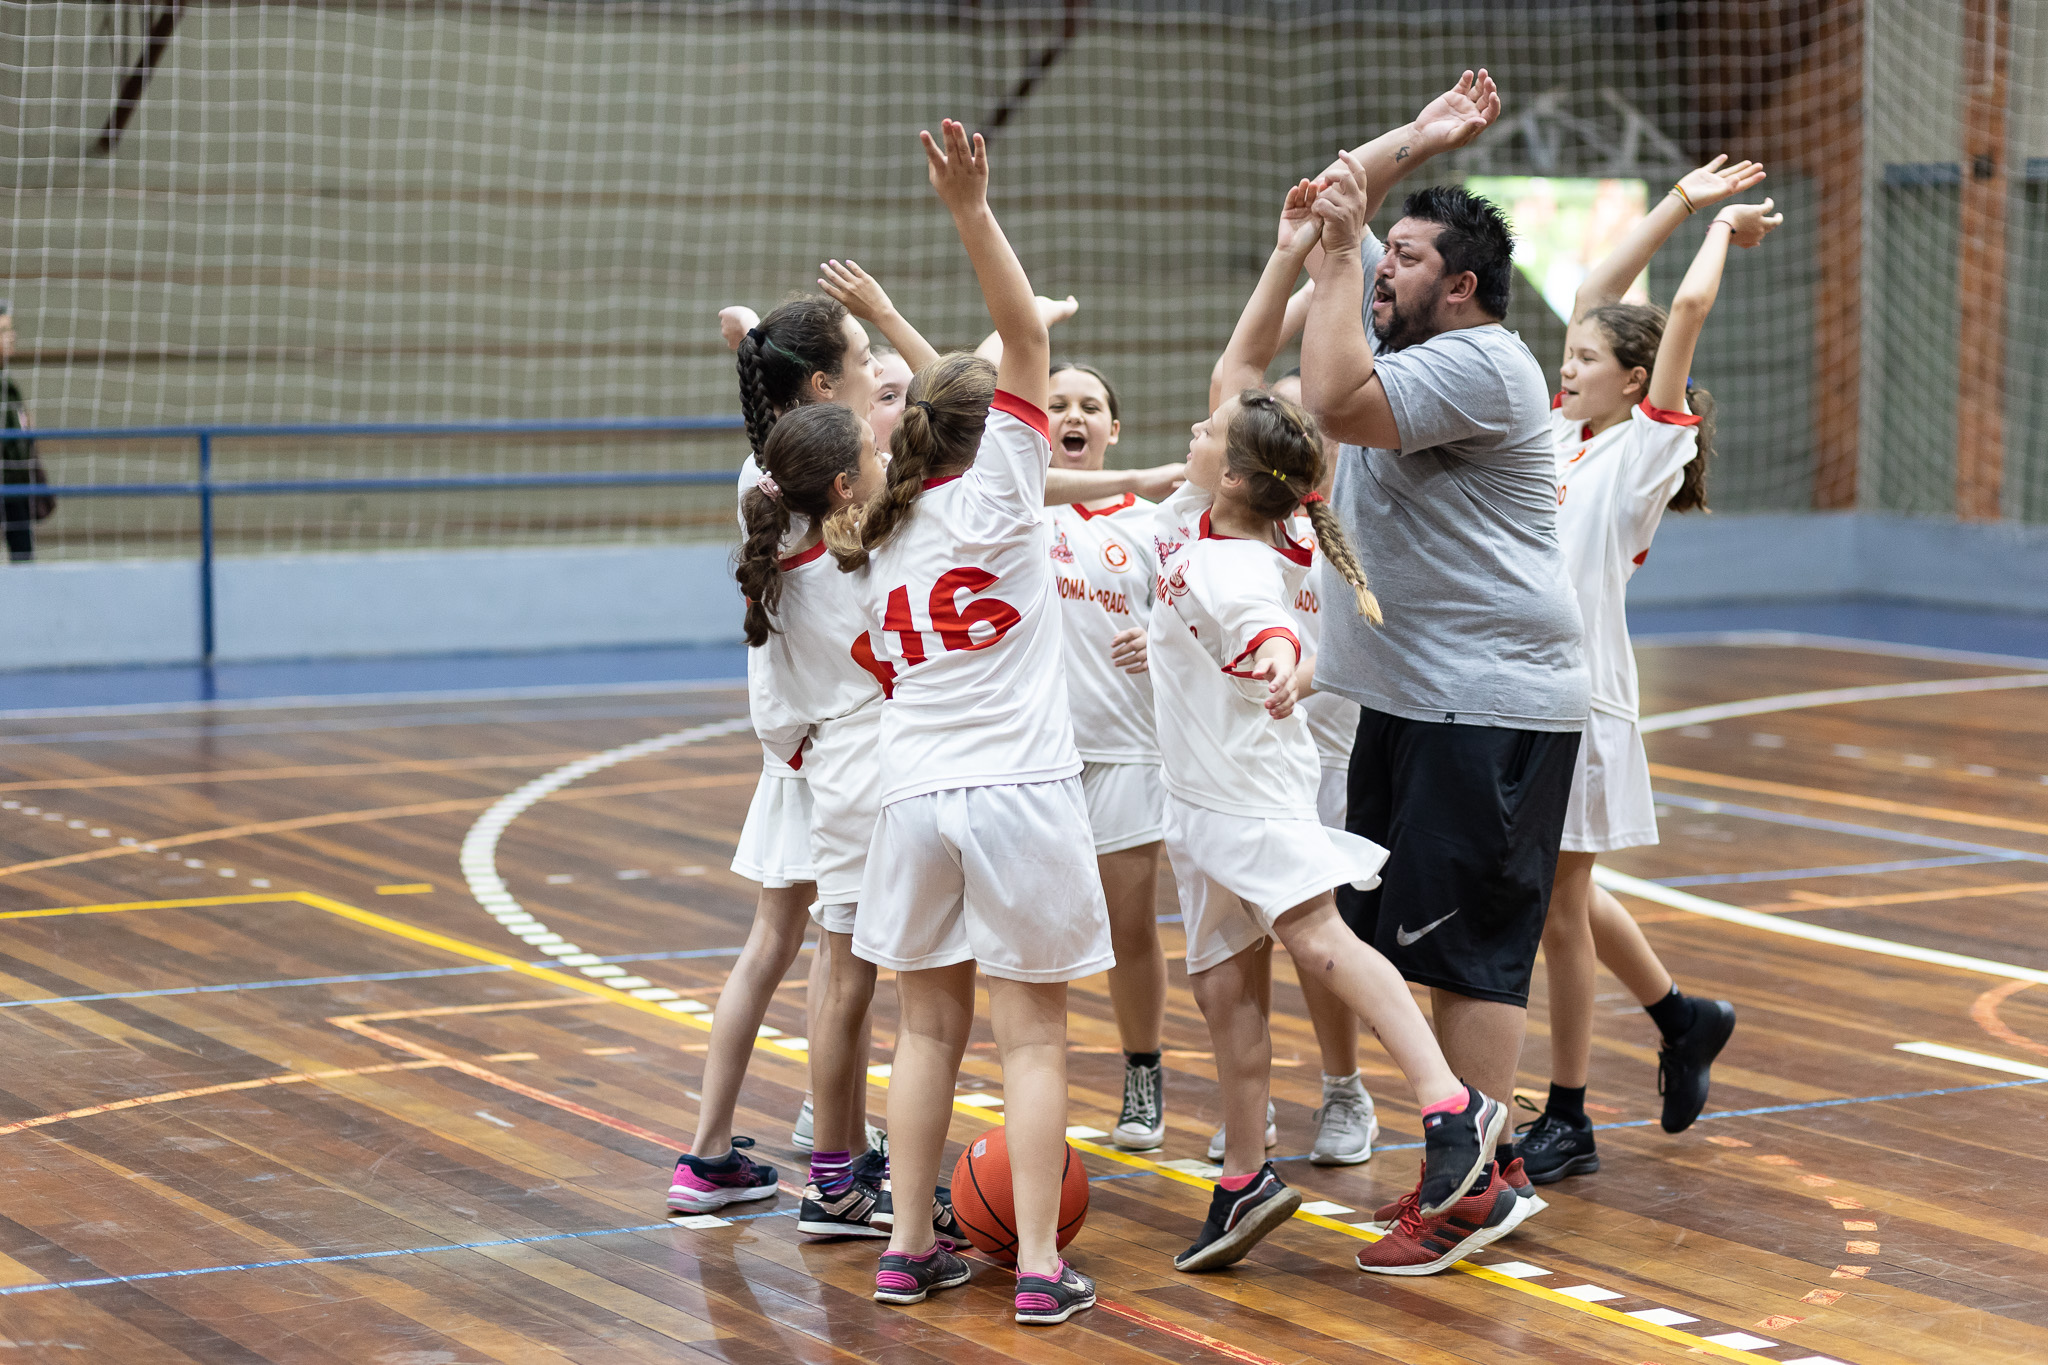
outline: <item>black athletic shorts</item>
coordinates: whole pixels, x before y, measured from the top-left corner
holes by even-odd
[[[1387,957],[1408,981],[1470,997],[1526,1006],[1535,956],[1541,941],[1580,739],[1577,732],[1550,732],[1406,719],[1364,709],[1349,766],[1347,829],[1390,849],[1379,888],[1363,893],[1345,885],[1336,891],[1340,914],[1355,933]]]

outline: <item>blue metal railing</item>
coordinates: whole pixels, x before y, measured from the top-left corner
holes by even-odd
[[[452,437],[727,432],[745,429],[740,417],[619,418],[607,421],[510,421],[467,423],[420,423],[205,425],[116,428],[61,428],[24,433],[39,441],[191,440],[196,444],[197,476],[188,481],[41,486],[32,492],[53,497],[195,497],[200,505],[200,660],[210,697],[215,644],[213,501],[220,496],[291,494],[439,492],[475,489],[533,489],[730,484],[736,475],[725,471],[600,471],[587,473],[493,474],[351,479],[215,480],[212,465],[216,439],[297,438]],[[28,487],[10,486],[26,497]]]

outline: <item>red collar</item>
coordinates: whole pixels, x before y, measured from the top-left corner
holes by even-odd
[[[922,490],[929,490],[954,481],[962,477],[959,473],[954,475],[924,479],[921,485]]]
[[[786,572],[815,561],[826,552],[826,545],[822,537],[815,545],[799,554],[779,560],[779,570]]]
[[[1313,562],[1313,550],[1292,540],[1283,529],[1280,533],[1282,544],[1267,546],[1296,564],[1307,566]],[[1214,532],[1211,525],[1211,512],[1205,509],[1198,522],[1199,539],[1247,539],[1242,537],[1234,537]]]
[[[1111,507],[1098,510],[1092,510],[1079,502],[1072,505],[1073,510],[1083,518],[1088,519],[1103,516],[1109,516],[1134,506],[1137,499],[1134,492],[1127,492],[1120,502]]]

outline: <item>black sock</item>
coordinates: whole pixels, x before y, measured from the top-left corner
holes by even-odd
[[[1503,1141],[1496,1144],[1495,1159],[1499,1169],[1505,1174],[1506,1168],[1515,1160],[1514,1143]]]
[[[1655,1003],[1644,1007],[1665,1038],[1672,1038],[1684,1033],[1693,1021],[1693,1003],[1674,986],[1667,995]]]
[[[1586,1087],[1564,1087],[1551,1082],[1545,1108],[1546,1113],[1569,1122],[1577,1127],[1584,1127],[1587,1122],[1584,1106]]]
[[[1143,1053],[1125,1052],[1127,1065],[1142,1067],[1158,1067],[1161,1063],[1162,1053],[1157,1051]]]

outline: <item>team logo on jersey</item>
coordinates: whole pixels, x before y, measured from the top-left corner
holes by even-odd
[[[1075,563],[1075,557],[1070,547],[1065,533],[1062,528],[1057,533],[1050,550],[1050,557],[1056,561],[1070,565]]]
[[[1129,556],[1124,546],[1117,542],[1111,540],[1103,547],[1102,556],[1107,567],[1116,572],[1123,572],[1129,567]]]
[[[1170,577],[1161,581],[1160,594],[1162,600],[1169,600],[1183,596],[1188,592],[1183,567],[1176,570]]]
[[[1182,542],[1176,541],[1165,541],[1155,539],[1155,545],[1162,568],[1169,561],[1170,557],[1182,547]]]

